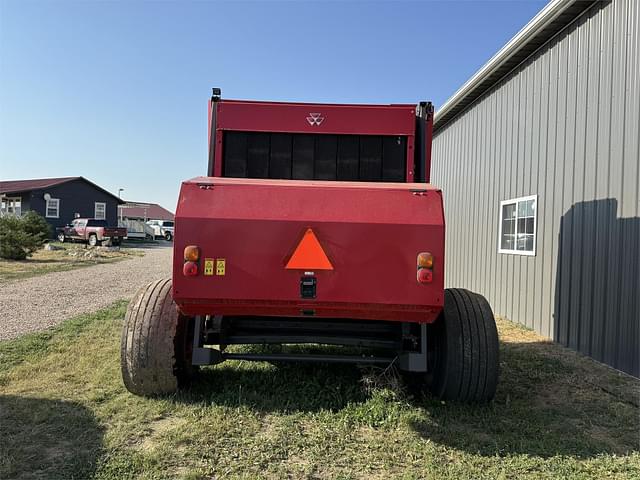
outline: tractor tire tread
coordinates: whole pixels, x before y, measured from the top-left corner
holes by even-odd
[[[432,393],[442,399],[473,403],[482,403],[490,401],[495,395],[499,371],[499,341],[494,316],[486,299],[480,295],[464,289],[445,289],[445,302],[443,313],[437,322],[444,322],[444,328],[438,331],[442,351],[446,352],[434,375],[436,379],[431,385]]]
[[[175,353],[176,336],[184,335],[188,318],[180,316],[176,306],[171,297],[171,279],[163,279],[151,283],[139,289],[129,305],[125,318],[121,340],[121,367],[123,380],[126,387],[132,393],[146,396],[170,393],[176,391],[181,385],[181,372],[185,369],[179,368]]]

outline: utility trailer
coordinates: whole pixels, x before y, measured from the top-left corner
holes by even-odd
[[[219,89],[214,89],[209,106],[209,158],[207,175],[182,183],[176,214],[172,279],[159,280],[140,289],[127,310],[121,345],[122,376],[128,390],[138,395],[166,394],[191,383],[196,368],[228,360],[334,362],[358,364],[395,365],[410,380],[442,399],[485,403],[493,398],[498,380],[498,336],[492,311],[484,297],[463,289],[444,289],[445,225],[442,192],[430,183],[433,108],[427,101],[416,105],[348,105],[262,102],[221,99]],[[313,344],[345,346],[343,354],[303,354],[287,351],[288,345]],[[283,345],[276,353],[258,353],[254,350],[228,345]]]

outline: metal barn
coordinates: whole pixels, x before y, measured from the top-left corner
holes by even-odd
[[[447,285],[463,286],[486,295],[497,314],[520,323],[560,343],[635,376],[640,376],[640,33],[640,2],[633,0],[576,1],[553,0],[438,110],[434,121],[433,182],[445,190]]]

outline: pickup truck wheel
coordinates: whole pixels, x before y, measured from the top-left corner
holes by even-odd
[[[490,306],[484,297],[464,289],[446,289],[443,313],[430,330],[432,354],[428,360],[430,372],[428,385],[433,394],[441,399],[473,403],[489,402],[494,396],[497,386],[499,371],[499,341],[494,317]]]
[[[172,240],[172,236],[171,232],[166,232],[165,235],[165,239],[166,241],[170,241]]]
[[[131,393],[146,396],[170,393],[189,384],[195,371],[191,363],[194,328],[194,319],[180,314],[171,296],[172,279],[165,279],[148,284],[139,290],[127,309],[121,340],[121,368],[124,384]]]
[[[58,233],[57,238],[59,242],[64,243],[66,239],[65,234],[63,232],[59,232],[61,233]]]
[[[96,235],[95,234],[91,234],[88,239],[88,244],[93,247],[99,245],[99,242]]]

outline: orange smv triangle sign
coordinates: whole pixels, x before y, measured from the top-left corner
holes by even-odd
[[[333,270],[333,267],[312,229],[308,228],[305,233],[288,262],[285,268],[290,269],[319,270]]]

